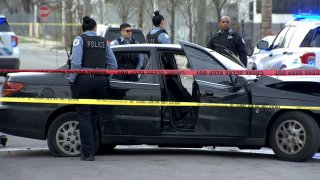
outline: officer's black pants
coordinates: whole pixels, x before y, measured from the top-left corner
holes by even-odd
[[[101,106],[87,105],[76,105],[76,110],[78,118],[79,124],[81,143],[81,153],[84,155],[94,155],[96,151],[96,147],[98,127],[98,120],[100,116]],[[71,86],[72,96],[75,99],[103,99],[105,96],[107,85],[107,77],[104,75],[97,75],[93,76],[91,75],[79,74],[73,86]]]

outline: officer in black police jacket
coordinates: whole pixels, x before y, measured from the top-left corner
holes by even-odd
[[[104,38],[95,34],[96,26],[96,21],[86,15],[83,19],[82,27],[83,33],[75,38],[73,42],[71,61],[71,69],[86,69],[90,70],[99,69],[117,69],[117,63],[114,55],[112,51]],[[96,150],[95,144],[97,139],[96,137],[98,116],[99,116],[99,106],[81,105],[76,105],[76,110],[78,118],[79,124],[81,144],[81,160],[90,161],[94,161],[94,157]],[[76,74],[74,73],[70,75],[69,81],[73,99],[101,99],[105,97],[106,92],[105,92],[109,82],[106,75],[100,74]]]
[[[215,48],[215,44],[217,44],[225,47],[232,51],[235,54],[239,56],[240,60],[244,65],[246,68],[247,64],[247,53],[245,45],[245,41],[243,39],[238,33],[233,31],[230,27],[230,18],[227,16],[223,16],[220,21],[220,31],[214,34],[209,40],[208,45],[207,47],[214,50]]]
[[[138,69],[136,70],[142,69],[144,60],[144,58],[142,54],[127,53],[122,53],[124,54],[119,54],[117,55],[118,69]],[[131,25],[127,23],[124,23],[120,25],[120,29],[121,37],[112,41],[110,44],[112,46],[117,45],[138,44],[140,43],[136,40],[137,39],[132,38],[133,33]],[[138,75],[131,75],[120,74],[116,75],[113,75],[113,79],[123,80],[130,81],[138,81]]]

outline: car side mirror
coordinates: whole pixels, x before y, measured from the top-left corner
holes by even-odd
[[[240,76],[236,78],[235,81],[235,86],[233,86],[237,89],[241,89],[243,87],[247,85],[247,81],[244,77]]]
[[[269,43],[268,42],[264,40],[260,40],[257,44],[257,48],[263,50],[268,50],[269,46]]]

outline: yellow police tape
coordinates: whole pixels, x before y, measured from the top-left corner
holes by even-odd
[[[162,101],[147,101],[125,100],[99,99],[79,99],[57,98],[39,98],[5,97],[0,97],[0,102],[6,102],[25,103],[58,104],[72,104],[95,105],[108,105],[131,106],[196,106],[201,107],[205,106],[210,107],[217,107],[240,108],[251,108],[274,109],[289,109],[312,110],[320,110],[320,107],[316,106],[294,106],[272,105],[266,105],[244,104],[237,104],[215,103],[208,103],[186,102]]]

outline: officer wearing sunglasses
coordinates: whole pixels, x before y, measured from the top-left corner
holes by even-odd
[[[126,54],[116,56],[118,64],[118,69],[142,69],[144,60],[143,55],[135,54],[131,54]],[[120,29],[121,37],[112,41],[110,44],[111,46],[118,45],[137,44],[139,44],[139,42],[133,38],[132,37],[133,32],[132,29],[131,25],[127,23],[124,23],[120,25]],[[114,74],[113,79],[125,80],[130,81],[137,81],[138,79],[138,75],[115,75]]]

